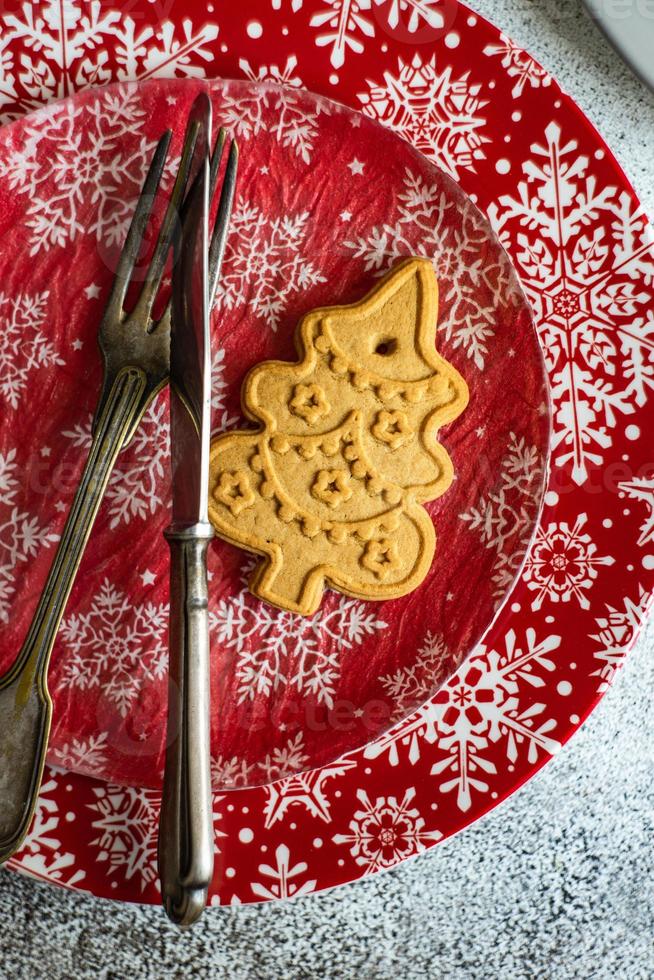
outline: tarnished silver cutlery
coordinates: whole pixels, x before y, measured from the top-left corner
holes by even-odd
[[[211,264],[208,256],[208,220],[211,182],[210,163],[211,104],[208,97],[199,96],[195,103],[188,126],[197,128],[191,186],[186,201],[180,235],[175,240],[173,270],[170,378],[171,386],[172,522],[166,533],[170,549],[170,600],[169,691],[165,771],[159,831],[159,869],[163,903],[170,920],[183,927],[191,925],[204,910],[213,871],[214,846],[210,764],[209,634],[206,549],[214,533],[208,519],[209,444],[211,428],[211,361],[209,314],[212,291],[208,266],[212,264],[214,289],[225,245],[236,180],[237,152],[233,142],[226,165],[212,246]]]
[[[79,564],[117,456],[130,441],[149,403],[170,378],[172,332],[174,510],[169,539],[171,551],[171,663],[174,677],[169,732],[171,743],[166,765],[167,792],[162,825],[166,840],[179,839],[169,852],[175,860],[163,861],[165,895],[170,894],[169,913],[175,921],[191,921],[199,912],[199,893],[205,894],[214,853],[207,862],[205,843],[210,834],[211,808],[208,774],[208,648],[201,609],[206,600],[205,531],[189,530],[204,524],[206,475],[191,469],[190,460],[205,465],[210,383],[209,373],[208,312],[215,292],[227,231],[236,175],[237,152],[233,143],[226,168],[215,226],[207,256],[208,208],[217,180],[227,135],[221,129],[209,164],[195,162],[208,159],[208,95],[201,94],[191,110],[177,173],[147,272],[134,305],[126,310],[126,297],[160,185],[171,137],[168,130],[158,143],[129,228],[99,330],[99,342],[104,364],[104,380],[94,421],[92,446],[24,645],[10,669],[0,678],[0,864],[15,852],[28,830],[41,782],[52,713],[47,681],[50,655]],[[173,267],[173,297],[157,320],[152,314],[172,245],[180,268]],[[181,501],[195,501],[196,509],[185,513]],[[201,374],[188,374],[189,364]],[[191,189],[184,198],[191,173]]]

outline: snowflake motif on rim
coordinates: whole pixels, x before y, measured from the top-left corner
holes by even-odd
[[[416,34],[420,27],[428,27],[434,30],[441,30],[445,25],[445,18],[440,8],[444,6],[444,0],[389,0],[374,0],[376,7],[387,5],[387,25],[393,32],[400,26],[404,26],[409,35]]]
[[[319,131],[319,115],[332,113],[332,107],[326,100],[318,99],[314,100],[315,111],[309,111],[303,103],[303,95],[296,89],[302,84],[299,78],[292,77],[297,60],[291,55],[283,72],[276,66],[261,66],[256,74],[245,59],[240,59],[239,66],[247,77],[260,83],[271,81],[276,84],[243,93],[227,87],[220,109],[220,120],[240,138],[249,140],[264,131],[268,134],[272,134],[281,146],[291,149],[306,164],[310,163],[315,141]],[[269,109],[274,109],[276,118],[273,124],[270,119]]]
[[[48,312],[47,307],[48,291],[31,295],[23,292],[13,298],[0,293],[0,396],[14,409],[18,408],[29,378],[30,373],[40,368],[50,368],[64,365],[64,362],[42,329]]]
[[[216,294],[217,302],[223,303],[230,309],[247,306],[253,314],[264,319],[272,330],[276,331],[289,296],[326,280],[301,252],[309,216],[308,212],[271,219],[258,208],[242,201],[234,208],[221,276]]]
[[[357,762],[352,759],[342,759],[331,765],[309,771],[291,775],[271,783],[265,787],[267,797],[264,809],[265,827],[269,828],[275,823],[284,819],[290,807],[300,806],[313,817],[329,823],[331,819],[331,803],[327,797],[324,785],[330,779],[341,776],[350,769],[356,768]]]
[[[471,82],[469,72],[458,78],[453,77],[453,70],[449,65],[441,71],[437,70],[436,55],[425,63],[416,52],[410,64],[399,59],[397,76],[388,71],[384,72],[384,84],[368,80],[368,92],[357,94],[364,113],[397,132],[457,180],[462,170],[475,171],[477,161],[485,158],[484,146],[490,139],[481,131],[487,123],[483,111],[488,102],[480,97],[481,85]]]
[[[62,623],[61,634],[66,650],[62,673],[62,681],[71,687],[83,690],[98,688],[106,701],[114,705],[122,718],[126,717],[144,682],[162,681],[166,673],[168,661],[167,641],[168,621],[168,604],[145,603],[138,605],[106,579],[90,605],[88,612],[70,616]]]
[[[470,659],[436,696],[433,701],[439,748],[445,752],[444,757],[432,766],[431,775],[454,774],[439,784],[441,792],[457,791],[457,807],[463,811],[469,810],[472,802],[471,790],[487,793],[490,788],[484,777],[498,774],[495,764],[483,754],[490,744],[504,738],[506,758],[510,765],[516,762],[521,744],[528,744],[527,761],[534,764],[540,751],[554,754],[561,745],[548,735],[558,724],[553,717],[537,722],[546,704],[533,702],[533,690],[545,686],[545,680],[535,667],[550,673],[556,668],[549,654],[560,646],[560,637],[552,635],[537,643],[534,629],[528,629],[524,648],[517,644],[515,631],[511,630],[505,636],[505,654],[479,646]],[[521,684],[533,688],[525,699],[526,704],[521,703]]]
[[[598,574],[597,567],[614,565],[614,557],[597,555],[597,548],[590,536],[582,531],[587,522],[587,514],[578,515],[572,528],[567,522],[551,523],[546,527],[541,524],[537,529],[535,538],[525,563],[524,578],[528,588],[538,593],[532,602],[532,610],[540,610],[546,597],[553,602],[568,602],[575,598],[582,609],[589,609],[590,602],[585,593],[591,588]]]
[[[344,243],[357,257],[364,260],[366,270],[376,270],[381,277],[399,258],[420,254],[430,257],[442,289],[440,330],[455,349],[462,346],[479,371],[483,371],[490,343],[494,337],[497,296],[503,297],[503,302],[514,306],[519,297],[519,285],[508,259],[501,253],[494,262],[489,260],[485,247],[492,232],[488,223],[472,203],[466,200],[464,204],[461,225],[456,231],[448,226],[448,212],[455,206],[436,185],[427,185],[422,176],[413,174],[407,169],[404,181],[404,192],[399,195],[395,220],[373,228],[369,234]],[[483,249],[484,260],[479,259]]]
[[[134,787],[108,785],[92,787],[95,801],[89,806],[96,816],[90,827],[100,832],[91,843],[96,850],[96,861],[107,863],[107,874],[121,873],[126,881],[136,876],[143,892],[149,884],[154,884],[159,890],[157,862],[158,828],[161,803],[161,791]],[[219,852],[218,839],[227,835],[214,824],[223,817],[218,806],[224,797],[213,794],[214,836],[214,851]]]
[[[654,479],[648,479],[644,477],[636,477],[631,481],[622,482],[618,486],[619,491],[630,498],[644,503],[647,509],[645,518],[639,529],[640,533],[638,545],[642,547],[654,541]]]
[[[321,0],[325,7],[311,16],[310,25],[318,31],[315,44],[319,47],[330,47],[330,62],[335,69],[343,67],[348,50],[360,55],[364,50],[365,43],[363,39],[376,37],[375,23],[370,17],[374,10],[375,19],[382,28],[393,34],[400,28],[408,34],[407,41],[422,27],[438,30],[444,28],[445,20],[440,8],[445,0]],[[303,0],[291,0],[293,13],[299,11],[303,5]],[[272,0],[273,9],[281,10],[282,0]]]
[[[606,603],[606,616],[595,618],[599,632],[590,636],[600,647],[593,653],[594,658],[600,662],[600,667],[591,675],[599,678],[599,691],[604,692],[611,684],[617,671],[622,665],[646,617],[652,597],[639,584],[637,598],[633,600],[626,596],[623,600],[621,609]]]
[[[442,679],[447,666],[453,662],[453,657],[443,637],[427,632],[422,645],[419,649],[415,661],[409,666],[399,669],[394,673],[379,677],[380,681],[390,702],[394,707],[392,716],[394,720],[403,717],[409,711],[430,697]]]
[[[6,454],[0,453],[0,622],[9,622],[11,600],[16,591],[19,565],[33,557],[42,549],[50,546],[59,540],[59,536],[49,532],[39,524],[36,517],[26,512],[21,512],[14,504],[14,498],[19,488],[17,473],[16,450],[11,448]]]
[[[512,91],[513,98],[517,99],[522,96],[527,85],[531,86],[531,88],[548,87],[552,84],[552,77],[538,63],[513,41],[504,34],[500,34],[498,42],[486,46],[483,53],[488,56],[499,56],[503,67],[509,76],[518,79]]]
[[[654,234],[641,210],[633,208],[629,194],[594,177],[589,156],[580,155],[577,140],[565,141],[560,126],[553,121],[545,130],[546,145],[532,144],[533,157],[522,166],[527,179],[519,184],[517,197],[506,195],[487,210],[499,237],[516,262],[522,283],[534,307],[552,386],[552,401],[559,407],[554,418],[553,463],[558,466],[572,465],[572,479],[580,486],[587,480],[590,466],[600,466],[613,443],[612,430],[644,403],[654,382],[654,313],[646,311],[654,298]]]
[[[301,881],[296,880],[305,874],[308,869],[307,862],[299,862],[295,865],[291,865],[290,850],[285,844],[280,844],[275,851],[276,866],[265,864],[258,865],[258,872],[267,880],[263,882],[251,882],[251,890],[256,896],[265,900],[273,900],[286,899],[308,894],[315,890],[316,879]]]
[[[97,861],[108,863],[107,872],[110,876],[119,870],[127,881],[138,875],[143,891],[148,884],[157,882],[157,853],[158,827],[161,799],[158,791],[139,788],[108,785],[104,787],[94,787],[95,802],[91,807],[97,815],[90,825],[100,833],[91,843],[97,850]]]
[[[500,601],[514,580],[523,562],[534,523],[538,498],[542,489],[544,469],[543,462],[535,446],[528,446],[523,438],[511,433],[505,457],[502,461],[499,487],[491,491],[458,517],[468,525],[470,530],[477,533],[485,547],[497,552],[492,579],[495,584],[494,594]]]
[[[150,163],[155,143],[139,136],[146,114],[135,86],[122,85],[117,91],[106,91],[82,106],[62,102],[42,110],[33,126],[27,126],[25,142],[0,163],[0,175],[16,193],[28,196],[26,225],[30,230],[31,256],[53,246],[62,247],[82,234],[91,234],[108,247],[122,245],[142,183]],[[95,189],[92,208],[84,204],[91,181]],[[116,148],[122,140],[125,145],[121,153]],[[51,150],[45,154],[43,146],[49,146]]]
[[[44,102],[63,97],[78,89],[106,84],[113,80],[134,80],[155,77],[204,77],[206,64],[214,60],[210,45],[218,37],[218,25],[209,23],[195,29],[189,17],[182,20],[181,27],[160,16],[158,26],[136,26],[137,11],[132,18],[95,0],[68,0],[63,4],[57,0],[37,4],[23,3],[21,14],[4,13],[0,18],[0,106],[9,106],[11,110],[1,121],[35,108]]]
[[[442,838],[442,834],[439,830],[426,831],[424,819],[417,808],[409,806],[416,796],[415,788],[409,787],[400,803],[395,796],[379,797],[373,802],[365,790],[359,789],[356,795],[363,808],[355,811],[349,825],[350,832],[345,834],[340,833],[333,836],[334,844],[350,844],[350,851],[357,864],[365,869],[364,873],[368,874],[390,867],[411,856],[424,851],[426,847]]]
[[[7,867],[23,872],[37,879],[54,883],[63,887],[78,889],[86,876],[86,871],[76,868],[76,858],[74,854],[62,850],[61,833],[62,815],[57,800],[62,774],[53,769],[47,769],[38,797],[34,817],[29,834],[23,847],[8,863]]]
[[[516,763],[522,745],[528,745],[527,762],[534,763],[540,752],[555,753],[560,746],[549,734],[558,724],[554,718],[539,719],[547,705],[533,702],[533,690],[544,688],[547,682],[543,674],[550,674],[556,669],[550,654],[560,646],[561,638],[553,634],[538,642],[534,629],[528,629],[524,643],[518,643],[515,631],[508,631],[504,639],[504,652],[480,645],[431,701],[364,749],[364,758],[373,760],[387,754],[390,766],[399,766],[401,754],[412,767],[420,761],[422,741],[438,747],[438,757],[431,769],[432,776],[448,775],[438,786],[442,793],[456,790],[456,805],[464,813],[472,806],[472,792],[489,793],[491,788],[486,778],[500,775],[488,753],[489,747],[501,742],[508,765]]]
[[[297,66],[297,59],[296,55],[289,55],[283,69],[277,65],[261,65],[256,70],[252,67],[247,59],[241,58],[239,62],[239,67],[246,77],[252,81],[260,83],[271,82],[289,87],[302,88],[303,83],[300,77],[294,74]]]
[[[372,39],[375,35],[374,23],[361,12],[372,10],[372,0],[322,0],[325,8],[313,14],[309,24],[320,32],[316,35],[316,46],[321,47],[331,46],[330,60],[333,67],[337,69],[343,67],[348,49],[358,54],[362,53],[365,45],[358,37],[359,34]]]
[[[210,624],[217,644],[236,651],[236,674],[238,678],[239,703],[255,699],[258,695],[269,696],[270,692],[284,686],[295,689],[304,698],[332,707],[343,651],[359,645],[366,636],[386,628],[387,624],[368,611],[366,603],[339,596],[335,605],[326,603],[314,617],[307,618],[267,606],[244,589],[235,596],[222,600],[210,615]],[[286,774],[280,769],[275,778]]]

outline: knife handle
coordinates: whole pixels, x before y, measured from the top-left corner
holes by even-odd
[[[170,593],[169,682],[165,769],[159,829],[158,861],[163,904],[170,919],[181,927],[188,927],[200,916],[205,907],[214,864],[213,814],[210,765],[210,704],[208,600],[206,554],[208,543],[213,537],[212,525],[201,523],[183,528],[170,527],[165,533],[170,549]]]
[[[29,827],[36,803],[43,773],[51,720],[52,705],[47,686],[48,664],[61,619],[92,527],[116,458],[142,409],[146,377],[140,369],[127,368],[117,375],[102,404],[88,457],[44,587],[26,638],[14,663],[0,679],[0,863],[10,858],[20,845]]]

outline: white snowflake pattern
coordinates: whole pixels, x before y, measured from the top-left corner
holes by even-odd
[[[409,666],[398,668],[394,673],[379,677],[384,690],[393,706],[393,719],[401,717],[431,696],[443,677],[447,665],[452,663],[453,658],[443,637],[428,632],[413,662]]]
[[[0,505],[8,506],[12,504],[19,487],[19,483],[16,473],[17,468],[16,457],[16,450],[13,449],[4,454],[0,453]]]
[[[149,406],[135,433],[132,443],[119,455],[105,494],[112,529],[128,524],[135,519],[143,520],[156,513],[162,507],[169,454],[169,425],[167,404],[159,398]],[[92,415],[85,424],[77,424],[72,430],[64,430],[62,434],[77,447],[87,449],[91,446]]]
[[[444,0],[363,0],[322,0],[323,7],[311,16],[310,25],[317,30],[316,46],[330,48],[330,61],[334,68],[341,68],[349,51],[359,55],[364,51],[365,40],[377,37],[375,22],[384,30],[394,34],[400,29],[408,35],[407,41],[422,28],[440,30],[446,25],[443,12]],[[303,0],[292,0],[292,11],[297,12],[303,7]],[[273,9],[281,9],[282,0],[272,0]]]
[[[153,516],[164,506],[170,455],[169,442],[170,427],[167,402],[160,398],[151,403],[141,421],[130,445],[119,454],[105,494],[112,529]],[[212,400],[213,424],[216,431],[223,431],[237,422],[237,417],[229,414],[225,406],[228,387],[224,377],[225,356],[223,348],[215,347],[212,360]],[[78,424],[62,433],[77,448],[89,449],[91,444],[92,415],[85,424]]]
[[[524,287],[534,307],[552,386],[552,401],[558,406],[554,418],[553,461],[556,466],[572,465],[572,479],[580,486],[587,480],[590,466],[600,466],[613,443],[612,430],[644,403],[654,382],[654,314],[646,312],[654,296],[654,234],[641,210],[633,206],[629,193],[594,176],[589,157],[580,153],[577,140],[566,140],[560,126],[554,121],[545,130],[545,145],[532,144],[533,157],[522,166],[526,179],[519,183],[516,197],[506,195],[489,208],[489,216],[502,241],[516,263]]]
[[[251,79],[259,83],[260,88],[243,90],[228,86],[221,103],[219,113],[221,122],[232,130],[238,137],[249,140],[264,131],[282,146],[293,151],[306,164],[310,163],[315,140],[319,132],[319,116],[332,113],[331,104],[322,98],[312,99],[310,108],[303,93],[297,90],[301,82],[292,75],[297,62],[293,55],[287,61],[286,68],[282,71],[276,66],[261,66],[256,74],[244,58],[239,63],[241,70]],[[274,122],[270,116],[270,109],[274,110]]]
[[[458,517],[467,524],[470,530],[478,534],[483,545],[497,554],[492,577],[495,586],[494,594],[500,601],[514,580],[524,560],[536,515],[536,504],[543,485],[543,461],[536,446],[527,444],[524,438],[510,432],[508,449],[501,463],[499,484]]]
[[[102,731],[91,735],[86,738],[74,738],[69,742],[65,742],[62,746],[52,747],[49,756],[55,764],[68,771],[78,771],[103,773],[107,764],[106,751],[109,746],[108,739],[108,732]]]
[[[554,754],[561,745],[550,735],[557,723],[554,717],[542,717],[546,707],[544,703],[534,701],[534,692],[549,683],[545,677],[557,668],[550,654],[560,646],[561,636],[550,635],[539,641],[534,630],[528,629],[523,643],[519,643],[513,629],[505,634],[503,651],[480,644],[467,660],[429,703],[365,748],[364,757],[372,760],[386,754],[391,766],[397,766],[404,755],[409,765],[416,765],[420,759],[422,740],[436,747],[439,757],[430,770],[432,777],[446,776],[439,783],[440,792],[456,792],[456,805],[463,813],[471,809],[473,792],[488,793],[491,789],[488,779],[498,775],[497,767],[488,753],[493,746],[501,743],[508,765],[515,764],[523,746],[527,746],[527,761],[532,765],[542,752]]]
[[[582,531],[587,522],[587,513],[578,514],[572,527],[566,522],[543,524],[539,525],[524,566],[524,578],[528,588],[536,593],[532,603],[533,611],[539,610],[547,598],[554,603],[570,601],[575,598],[582,609],[589,609],[590,602],[586,594],[598,576],[598,567],[613,565],[615,560],[612,556],[597,555],[597,548],[590,535]]]
[[[501,301],[513,305],[517,302],[519,294],[518,283],[507,257],[498,248],[496,257],[489,258],[486,247],[493,231],[472,202],[464,201],[460,224],[456,229],[448,227],[448,213],[455,205],[436,184],[428,184],[421,175],[416,175],[407,169],[404,180],[404,190],[397,198],[397,215],[394,221],[373,228],[367,236],[344,242],[345,246],[353,250],[356,257],[364,259],[366,270],[374,270],[381,276],[401,257],[420,254],[430,258],[443,289],[441,304],[447,307],[447,316],[443,317],[440,329],[454,348],[462,347],[478,369],[483,371],[490,341],[494,338],[497,297],[502,297]]]
[[[416,795],[415,788],[409,787],[400,803],[395,796],[379,797],[372,801],[365,790],[359,789],[356,794],[362,808],[354,812],[349,825],[349,833],[338,833],[332,837],[335,844],[349,844],[351,853],[357,864],[365,869],[364,873],[370,874],[392,866],[409,857],[419,853],[443,837],[439,830],[425,830],[425,821],[417,808],[410,806]]]
[[[304,768],[308,765],[309,759],[305,752],[303,743],[304,737],[303,732],[298,732],[294,738],[288,740],[286,745],[282,748],[274,748],[272,752],[266,755],[265,759],[259,764],[259,768],[263,771],[266,782],[270,782],[291,773]]]
[[[213,61],[212,43],[218,37],[218,25],[205,21],[201,27],[194,27],[191,18],[184,18],[179,26],[163,17],[157,26],[136,26],[137,15],[110,8],[97,0],[49,0],[39,4],[24,3],[20,13],[3,13],[0,17],[0,105],[13,108],[4,118],[15,116],[17,108],[23,112],[86,87],[106,84],[113,80],[176,76],[187,77],[204,77],[206,66]],[[23,47],[29,54],[15,53],[16,45]],[[109,68],[112,61],[118,66],[115,70]]]
[[[127,881],[138,875],[142,891],[149,883],[156,883],[158,879],[157,864],[158,825],[161,800],[159,792],[141,788],[106,785],[92,788],[96,799],[91,808],[97,815],[90,825],[100,833],[91,843],[97,850],[97,861],[107,864],[108,875],[120,872]]]
[[[250,784],[253,767],[246,760],[236,756],[229,758],[220,755],[211,759],[211,777],[213,786],[222,789],[232,789],[242,787],[246,787]]]
[[[531,88],[548,87],[552,84],[552,77],[538,63],[513,41],[504,34],[500,34],[497,42],[487,45],[484,50],[484,54],[491,57],[497,56],[501,58],[502,67],[506,69],[508,76],[517,79],[512,92],[513,99],[517,99],[521,97],[528,84]]]
[[[276,900],[293,898],[308,894],[315,890],[317,879],[299,880],[308,870],[307,862],[302,862],[292,865],[288,845],[280,844],[275,851],[275,857],[276,863],[274,867],[265,863],[258,866],[258,873],[267,880],[251,882],[251,890],[256,896],[265,900]]]
[[[217,301],[225,304],[228,309],[248,307],[254,315],[262,318],[272,330],[276,331],[289,297],[326,280],[301,252],[309,218],[308,212],[269,219],[261,209],[241,201],[235,207],[220,280],[216,295]]]
[[[643,477],[635,477],[631,480],[623,482],[618,485],[619,491],[625,494],[631,499],[644,503],[646,508],[646,516],[639,528],[640,534],[637,544],[642,547],[654,541],[654,479]]]
[[[605,691],[613,681],[615,674],[622,665],[646,617],[651,601],[651,595],[640,585],[636,600],[627,597],[623,599],[621,609],[606,603],[606,615],[595,618],[598,632],[590,636],[599,646],[593,653],[594,658],[599,661],[600,665],[593,675],[599,678],[599,692]]]
[[[372,0],[322,0],[324,8],[313,14],[309,24],[317,30],[316,43],[318,47],[331,47],[330,59],[332,66],[337,69],[343,67],[348,49],[357,54],[363,53],[365,43],[359,37],[372,38],[376,35],[374,23],[367,14],[372,10]]]
[[[107,874],[120,874],[128,881],[135,877],[139,880],[142,892],[152,883],[159,889],[157,857],[158,829],[161,806],[161,791],[127,786],[108,785],[92,787],[95,801],[90,807],[95,816],[90,825],[100,833],[91,843],[96,849],[96,860],[107,864]],[[220,852],[219,839],[226,836],[218,823],[223,819],[220,805],[224,797],[214,793],[212,797],[214,828],[214,851]]]
[[[114,705],[122,717],[126,717],[130,707],[144,683],[162,679],[166,674],[168,662],[167,640],[168,622],[168,608],[166,604],[145,603],[137,605],[126,595],[105,579],[98,593],[92,600],[88,612],[71,615],[62,624],[61,635],[66,651],[62,680],[72,688],[83,690],[99,688],[103,697]]]
[[[111,515],[111,529],[121,524],[128,524],[134,518],[144,519],[157,513],[164,503],[163,494],[167,485],[166,480],[169,456],[169,426],[167,404],[159,398],[149,406],[135,433],[132,443],[119,457],[106,493]]]
[[[331,779],[340,776],[357,765],[354,759],[341,759],[334,763],[311,771],[289,775],[266,786],[266,802],[264,807],[265,827],[268,828],[277,822],[282,821],[291,807],[302,807],[309,815],[328,823],[331,819],[330,808],[331,804],[326,794],[325,784]]]
[[[295,688],[299,694],[331,708],[340,671],[343,652],[361,643],[366,636],[386,628],[387,624],[368,611],[367,604],[340,596],[333,608],[322,608],[314,617],[308,618],[267,606],[244,589],[231,598],[221,600],[210,614],[210,624],[218,645],[236,651],[236,675],[238,679],[239,703],[255,699],[258,695],[269,696],[271,692],[283,687]]]
[[[211,393],[212,423],[216,432],[221,432],[239,422],[238,416],[230,415],[225,405],[225,400],[228,394],[229,387],[225,379],[225,350],[214,344],[212,360]]]
[[[59,536],[41,526],[37,517],[22,511],[14,504],[14,498],[18,490],[16,450],[12,448],[5,453],[0,453],[0,622],[8,623],[11,609],[11,601],[20,580],[20,566],[34,556],[41,550],[50,546],[59,540]]]
[[[409,34],[414,34],[422,27],[427,27],[433,30],[441,30],[445,25],[445,18],[443,12],[443,0],[391,0],[386,10],[387,26],[392,30],[404,25]],[[377,7],[385,5],[388,0],[374,0]]]
[[[25,225],[30,229],[30,255],[57,245],[61,247],[81,234],[92,234],[107,247],[122,245],[156,143],[140,135],[146,112],[135,86],[123,85],[106,91],[81,106],[68,102],[58,103],[41,111],[33,124],[26,124],[24,141],[0,161],[0,176],[13,191],[27,197]],[[93,184],[93,208],[88,207],[86,190]]]
[[[59,886],[69,888],[77,888],[86,876],[86,872],[77,866],[75,854],[62,850],[61,833],[60,829],[63,818],[57,800],[61,775],[56,769],[47,769],[44,780],[41,785],[34,815],[29,834],[21,850],[8,862],[8,866],[40,880],[55,883]]]
[[[34,294],[19,293],[12,297],[0,293],[0,395],[13,410],[18,408],[31,373],[41,368],[51,368],[65,363],[42,329],[48,313],[47,303],[48,291]]]
[[[288,87],[299,88],[303,86],[302,80],[294,73],[297,66],[297,58],[294,54],[287,57],[285,68],[275,64],[267,65],[261,65],[255,70],[247,59],[239,59],[239,67],[246,77],[254,82],[261,83],[270,82]],[[261,127],[258,121],[260,117],[256,116],[258,131]]]
[[[397,75],[386,70],[383,83],[368,80],[368,91],[358,95],[364,113],[397,132],[452,176],[458,178],[462,170],[476,171],[476,162],[485,158],[484,146],[490,140],[482,131],[486,124],[484,109],[488,102],[481,97],[481,84],[471,82],[469,71],[459,77],[455,77],[451,66],[438,70],[435,56],[425,63],[417,52],[409,63],[399,59]]]
[[[212,781],[215,786],[222,789],[232,789],[238,787],[246,787],[253,783],[269,783],[306,768],[309,761],[305,751],[303,732],[299,732],[293,737],[288,739],[284,747],[276,747],[255,765],[237,756],[227,758],[220,756],[212,760]]]

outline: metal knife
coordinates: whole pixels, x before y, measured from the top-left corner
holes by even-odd
[[[171,391],[172,522],[165,534],[170,550],[169,686],[165,772],[159,832],[159,869],[163,904],[170,919],[183,928],[193,923],[203,912],[213,871],[213,819],[210,768],[210,724],[209,640],[206,550],[214,534],[208,520],[208,487],[211,393],[211,357],[209,327],[210,289],[208,267],[208,235],[210,186],[211,105],[207,94],[201,93],[192,108],[187,127],[197,129],[189,194],[182,213],[181,229],[174,244],[172,283],[172,317],[170,369]]]

